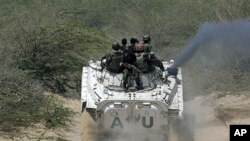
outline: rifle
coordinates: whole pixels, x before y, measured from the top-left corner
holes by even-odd
[[[132,69],[140,73],[142,73],[142,71],[135,66],[131,64],[125,63],[123,63],[122,66],[129,69]]]

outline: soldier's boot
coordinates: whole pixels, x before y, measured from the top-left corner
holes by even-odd
[[[126,68],[123,72],[123,87],[125,90],[126,92],[128,89],[128,71]]]
[[[136,85],[136,88],[138,90],[142,90],[143,88],[143,86],[140,78],[139,77],[135,79],[137,87]]]
[[[129,88],[126,81],[125,83],[124,81],[123,86],[124,90],[127,91],[128,91],[128,87]]]

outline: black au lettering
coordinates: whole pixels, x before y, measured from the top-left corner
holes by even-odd
[[[123,128],[123,125],[119,117],[115,117],[111,126],[111,128],[115,128],[113,127],[118,126],[121,128]]]
[[[150,120],[149,124],[146,124],[146,117],[144,115],[142,118],[142,123],[143,127],[147,128],[151,128],[153,125],[153,117],[152,116],[148,117],[151,119]]]

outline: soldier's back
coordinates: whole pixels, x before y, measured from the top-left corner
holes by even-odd
[[[121,63],[123,59],[123,54],[121,53],[123,52],[118,51],[114,52],[110,54],[109,55],[110,60],[109,61],[107,65],[107,70],[111,72],[117,73],[121,73],[122,71],[122,67],[120,66],[120,62]]]

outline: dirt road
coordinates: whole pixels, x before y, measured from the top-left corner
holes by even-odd
[[[81,116],[80,109],[81,111],[80,106],[81,108],[80,103],[80,101],[78,100],[71,100],[67,101],[67,103],[68,107],[74,111],[75,112],[76,112],[75,116],[72,118],[72,122],[69,127],[67,131],[66,129],[64,132],[65,137],[64,138],[65,140],[74,141],[81,141],[81,132],[82,128],[81,123]]]
[[[186,111],[192,113],[196,115],[195,132],[195,141],[229,141],[229,124],[250,124],[250,94],[249,92],[237,94],[233,93],[221,93],[217,92],[209,95],[203,96],[198,96],[194,99],[190,101],[186,102]],[[80,100],[75,100],[62,98],[58,97],[65,102],[65,105],[77,113],[73,118],[72,116],[72,121],[67,129],[60,129],[49,131],[44,132],[40,126],[41,132],[39,128],[35,129],[28,129],[27,134],[32,137],[32,134],[34,134],[34,138],[29,138],[25,137],[20,139],[14,139],[20,141],[28,141],[32,140],[37,141],[38,139],[42,141],[48,141],[61,139],[71,141],[90,141],[91,135],[83,131],[89,130],[91,132],[90,128],[94,127],[90,124],[86,124],[86,121],[93,122],[88,118],[90,117],[85,115],[84,119],[80,111]],[[11,141],[11,139],[4,139],[0,137],[0,141]],[[35,133],[40,133],[38,134],[43,136],[35,136]]]
[[[195,121],[195,141],[229,141],[229,124],[250,124],[250,92],[242,93],[224,93],[216,92],[209,95],[202,96],[198,96],[194,99],[185,103],[187,105],[185,108],[186,111],[194,114],[196,118]],[[85,141],[83,136],[83,141]]]
[[[250,124],[250,93],[243,93],[239,94],[227,93],[226,94],[220,93],[215,93],[210,95],[204,96],[198,96],[193,100],[186,103],[188,111],[194,113],[196,117],[195,141],[229,141],[229,124]]]

